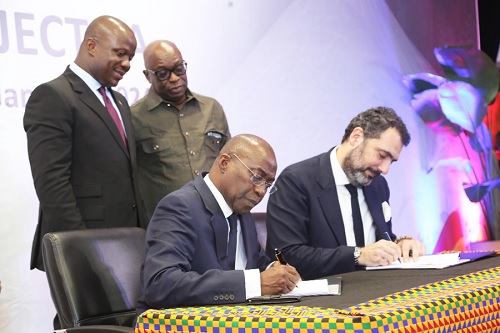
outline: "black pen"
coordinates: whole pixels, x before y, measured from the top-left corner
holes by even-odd
[[[387,240],[392,242],[392,240],[388,232],[386,232],[384,233],[386,240]],[[400,262],[398,263],[401,263],[401,259],[400,258],[396,259]]]
[[[276,248],[275,249],[275,256],[278,262],[280,262],[281,265],[288,265],[288,264],[284,258],[280,250]],[[295,287],[296,288],[298,288],[297,284]]]
[[[275,255],[276,259],[280,262],[280,264],[284,265],[288,265],[288,264],[284,258],[280,250],[276,248],[275,249]]]

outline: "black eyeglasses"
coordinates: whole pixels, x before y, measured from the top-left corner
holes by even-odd
[[[159,81],[164,81],[169,79],[171,75],[172,71],[175,75],[180,76],[185,74],[187,69],[187,63],[183,60],[181,64],[178,65],[172,69],[163,69],[155,71],[150,69],[145,69],[156,76]]]
[[[269,194],[271,194],[277,191],[277,187],[272,185],[274,184],[268,182],[261,176],[252,171],[237,155],[236,153],[232,153],[252,174],[252,175],[250,179],[254,186],[260,186],[265,185],[265,190],[268,191],[269,189]]]

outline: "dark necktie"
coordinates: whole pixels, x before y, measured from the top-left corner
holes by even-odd
[[[364,236],[363,225],[362,221],[357,192],[357,188],[351,184],[344,185],[350,193],[351,197],[351,203],[353,222],[354,232],[357,246],[362,247],[364,246]]]
[[[127,146],[128,148],[127,140],[123,127],[122,123],[120,119],[116,110],[111,102],[111,101],[107,95],[105,86],[100,86],[99,91],[103,97],[105,104],[106,108],[108,112],[112,118],[119,131],[123,141],[124,141],[126,147]]]
[[[227,218],[229,222],[229,235],[227,253],[228,262],[231,269],[235,268],[236,249],[237,237],[237,221],[238,217],[236,213],[234,213]]]

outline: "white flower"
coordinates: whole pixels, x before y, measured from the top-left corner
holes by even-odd
[[[383,213],[384,217],[386,223],[390,221],[392,215],[391,213],[391,209],[389,205],[385,200],[382,204]]]

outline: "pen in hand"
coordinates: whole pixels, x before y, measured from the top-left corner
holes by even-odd
[[[288,264],[284,258],[280,250],[276,248],[275,249],[275,256],[278,262],[279,260],[280,264],[284,265],[288,265]]]
[[[284,257],[279,249],[275,248],[275,256],[278,262],[282,265],[288,265],[288,264],[284,258]],[[297,284],[295,287],[298,288]]]
[[[384,232],[384,235],[386,239],[387,240],[391,242],[392,242],[392,240],[388,232]],[[399,263],[401,263],[401,259],[399,258],[397,259]]]

